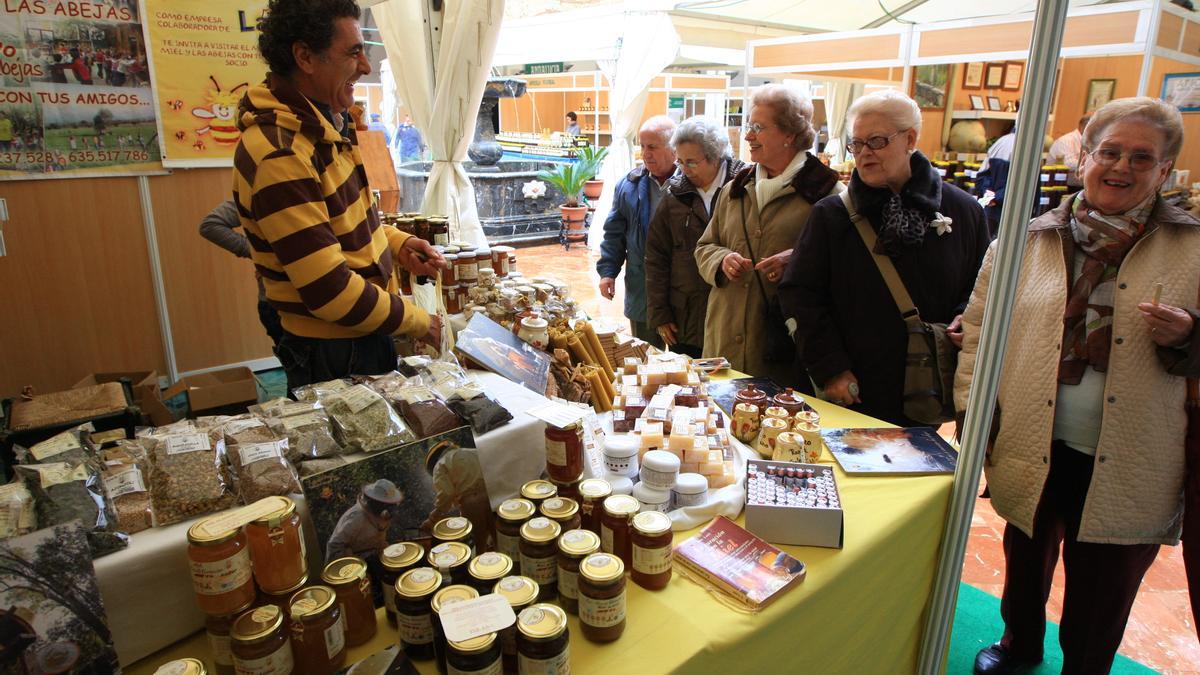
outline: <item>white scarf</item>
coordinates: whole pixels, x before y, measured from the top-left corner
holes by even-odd
[[[719,191],[724,184],[727,170],[727,160],[722,160],[718,172],[711,183],[707,188],[696,187],[700,195],[706,211],[711,216],[712,198]]]
[[[804,152],[798,152],[785,169],[774,178],[768,178],[766,170],[761,163],[756,166],[756,177],[755,188],[759,211],[763,210],[771,200],[775,198],[794,177],[803,166],[808,155]]]

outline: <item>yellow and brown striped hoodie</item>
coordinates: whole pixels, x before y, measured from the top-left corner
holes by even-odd
[[[322,338],[351,338],[373,333],[421,335],[429,329],[428,313],[400,297],[394,270],[394,254],[409,236],[393,227],[381,225],[375,210],[352,123],[340,133],[288,79],[270,74],[265,82],[250,89],[241,101],[239,125],[243,133],[234,158],[234,199],[251,248],[251,257],[262,278],[268,300],[280,313],[284,329],[295,335]]]

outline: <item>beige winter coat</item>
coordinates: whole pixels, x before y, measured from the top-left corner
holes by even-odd
[[[1163,283],[1162,302],[1179,307],[1195,308],[1200,280],[1200,221],[1160,201],[1152,212],[1147,232],[1130,250],[1119,269],[1113,319],[1113,341],[1105,384],[1103,416],[1092,478],[1079,527],[1079,541],[1118,544],[1175,544],[1180,536],[1184,471],[1185,376],[1196,376],[1200,355],[1200,330],[1195,330],[1188,351],[1157,348],[1135,305],[1151,298],[1156,281]],[[1064,247],[1074,245],[1068,221],[1070,202],[1030,223],[998,395],[999,428],[984,465],[995,511],[1031,537],[1035,513],[1048,473],[1058,383],[1057,375],[1069,278]],[[995,252],[994,242],[987,254],[963,319],[964,339],[956,373],[955,394],[958,410],[966,410]]]
[[[769,377],[784,385],[795,386],[797,363],[764,363],[765,337],[763,329],[767,313],[763,295],[753,273],[744,274],[738,282],[731,284],[721,269],[721,263],[729,253],[736,252],[749,260],[751,247],[758,261],[793,247],[808,218],[812,204],[840,188],[836,173],[810,154],[794,178],[768,203],[760,214],[755,188],[756,165],[750,164],[736,175],[722,190],[707,228],[698,241],[695,254],[701,276],[712,288],[708,301],[703,351],[705,357],[725,356],[734,369],[756,376]],[[760,273],[767,300],[774,301],[779,280],[770,281]]]

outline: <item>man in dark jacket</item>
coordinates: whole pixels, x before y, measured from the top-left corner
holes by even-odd
[[[669,142],[676,123],[667,116],[655,116],[645,122],[639,132],[644,167],[633,170],[617,184],[612,208],[605,223],[600,259],[597,263],[597,271],[601,278],[599,289],[604,298],[611,300],[615,294],[615,280],[624,265],[625,269],[625,316],[630,319],[633,335],[658,347],[663,344],[646,321],[645,243],[648,225],[666,191],[668,181],[674,174],[675,153],[670,147]]]

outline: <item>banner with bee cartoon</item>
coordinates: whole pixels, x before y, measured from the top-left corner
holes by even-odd
[[[155,106],[151,90],[141,19],[135,0],[4,0],[0,20],[0,180],[105,176],[162,173]]]
[[[267,5],[267,0],[142,0],[153,82],[157,96],[160,142],[164,166],[173,167],[232,166],[233,153],[240,138],[237,122],[238,104],[248,87],[264,80],[266,68],[257,51],[256,21]]]

